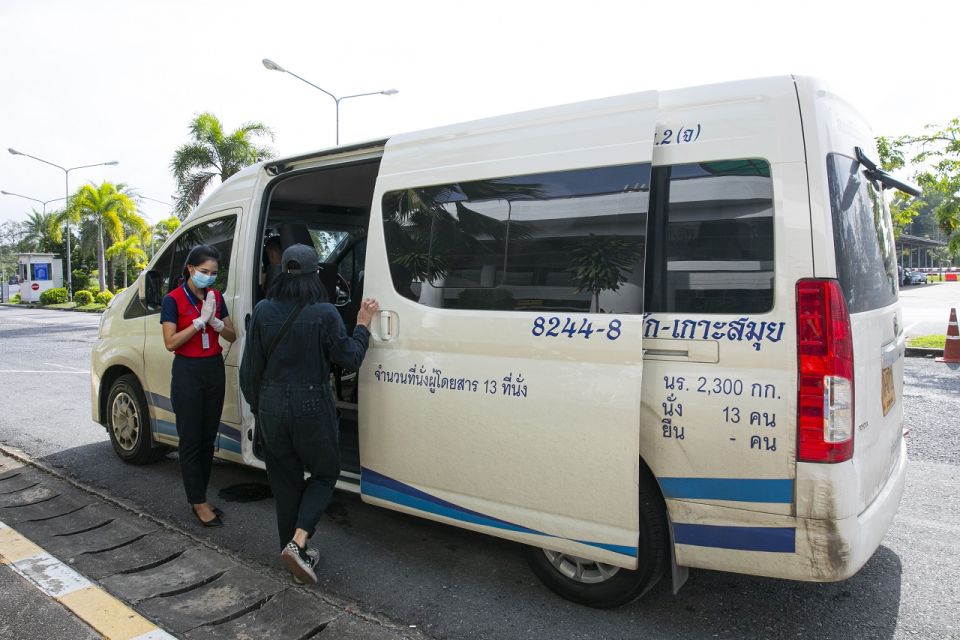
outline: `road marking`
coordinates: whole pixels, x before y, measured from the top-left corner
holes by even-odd
[[[72,370],[68,371],[48,370],[15,370],[9,369],[7,370],[0,370],[0,374],[89,374],[90,370]]]
[[[61,603],[92,628],[109,640],[173,640],[173,636],[167,633],[95,584],[29,540],[14,529],[0,521],[0,563],[6,564],[46,594]]]
[[[62,365],[55,363],[43,362],[43,365],[51,366],[60,367],[69,371],[74,372],[79,372],[82,370],[79,370],[74,367],[70,367]]]

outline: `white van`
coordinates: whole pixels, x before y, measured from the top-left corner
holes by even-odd
[[[253,449],[253,419],[236,383],[245,320],[263,294],[266,238],[315,245],[326,265],[321,274],[349,327],[364,294],[382,301],[361,372],[335,372],[344,468],[339,486],[374,504],[520,542],[535,573],[565,598],[595,606],[617,606],[644,594],[671,565],[675,589],[691,567],[810,581],[838,581],[853,575],[874,553],[894,517],[904,486],[906,455],[902,421],[903,336],[892,230],[882,191],[888,185],[909,190],[872,165],[873,135],[856,110],[811,78],[776,77],[670,91],[640,93],[504,116],[263,163],[243,170],[211,194],[158,253],[135,285],[118,295],[104,317],[92,359],[93,418],[105,425],[120,457],[142,464],[178,444],[169,396],[172,355],[164,349],[159,318],[160,298],[177,283],[187,252],[195,244],[213,244],[223,254],[219,282],[241,337],[224,351],[228,381],[217,456],[261,468]]]

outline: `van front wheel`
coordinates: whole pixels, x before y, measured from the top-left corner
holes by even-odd
[[[661,578],[669,561],[668,534],[664,505],[657,491],[650,488],[648,483],[641,481],[640,492],[640,528],[638,558],[638,569],[630,570],[588,559],[530,546],[524,546],[524,555],[532,570],[545,585],[560,596],[576,603],[597,608],[613,608],[632,602],[647,593]]]
[[[150,426],[149,414],[143,392],[136,377],[130,374],[119,377],[111,386],[106,408],[107,428],[113,448],[119,457],[126,462],[139,465],[155,461],[165,453],[165,449],[153,447]]]

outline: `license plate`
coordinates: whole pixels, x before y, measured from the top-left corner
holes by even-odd
[[[893,377],[893,367],[887,367],[882,370],[882,397],[883,415],[886,416],[892,408],[896,401]]]

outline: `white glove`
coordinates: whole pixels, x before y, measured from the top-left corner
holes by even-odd
[[[222,332],[224,328],[224,322],[215,316],[210,319],[209,326],[212,328],[218,333]]]
[[[206,324],[202,319],[198,318],[192,321],[192,323],[197,332],[203,332],[206,326]]]
[[[211,320],[215,315],[217,303],[216,302],[216,297],[213,291],[209,291],[203,303],[201,311],[200,318],[204,323],[210,323]]]

